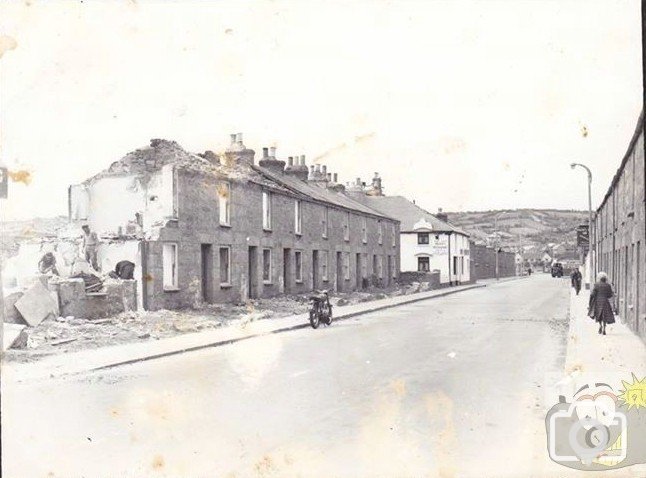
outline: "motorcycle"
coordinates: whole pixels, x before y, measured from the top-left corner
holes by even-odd
[[[316,294],[310,296],[310,301],[309,316],[310,324],[315,330],[322,323],[328,326],[332,323],[332,305],[330,304],[329,295],[327,290],[323,290]]]

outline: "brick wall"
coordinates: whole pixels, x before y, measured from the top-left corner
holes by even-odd
[[[495,249],[482,245],[471,243],[471,266],[472,280],[478,280],[492,278],[496,278],[496,254]],[[508,277],[516,275],[515,253],[503,251],[498,254],[498,265],[499,277]]]
[[[594,223],[594,247],[596,258],[596,271],[606,271],[615,292],[617,311],[622,321],[646,341],[646,245],[645,204],[644,125],[642,113],[626,153],[605,197],[597,211]]]

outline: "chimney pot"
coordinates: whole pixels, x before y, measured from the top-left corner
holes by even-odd
[[[315,169],[317,173],[320,173],[321,171],[321,166],[322,165],[318,164],[316,165],[316,169]]]
[[[235,134],[230,134],[231,139],[231,143],[232,145],[236,143],[236,139],[237,135],[234,133]]]
[[[332,173],[327,173],[327,181],[330,182],[331,182],[332,178]]]
[[[238,144],[242,145],[243,143],[243,137],[242,133],[237,133],[237,140]]]
[[[289,156],[288,159],[288,164],[289,166],[293,166],[293,156]]]
[[[374,178],[379,178],[379,173],[377,172],[374,173]]]
[[[356,180],[356,185],[361,185],[361,181],[360,177],[357,177]]]
[[[316,166],[312,165],[310,167],[311,172],[314,173],[315,171],[315,167]]]
[[[338,173],[334,173],[333,176],[333,182],[336,183],[338,182]]]
[[[322,165],[321,170],[324,175],[328,174],[327,173],[327,167],[326,165]]]
[[[263,158],[267,158],[268,156],[268,149],[267,147],[263,147]]]
[[[276,152],[276,147],[270,147],[270,157],[275,158]]]
[[[300,164],[304,166],[305,164],[305,155],[301,155],[300,158]]]

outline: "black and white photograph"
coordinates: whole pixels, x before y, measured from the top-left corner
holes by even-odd
[[[646,478],[646,193],[645,94],[646,0],[6,0],[0,3],[0,320],[1,476],[8,478]]]

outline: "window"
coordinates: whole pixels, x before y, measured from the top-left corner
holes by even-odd
[[[321,251],[321,264],[322,280],[327,282],[328,278],[328,251]]]
[[[392,247],[396,247],[396,231],[395,224],[391,224],[392,236]]]
[[[262,195],[263,217],[263,230],[271,230],[272,223],[271,222],[271,217],[272,213],[271,208],[271,193],[267,191],[263,191]]]
[[[218,184],[217,190],[218,194],[219,214],[219,221],[220,225],[230,226],[230,184],[226,182]]]
[[[381,255],[377,257],[377,274],[379,278],[383,278],[383,255],[382,257]]]
[[[378,224],[378,244],[383,244],[383,226],[381,221],[379,219]]]
[[[392,278],[397,278],[397,260],[396,256],[392,256],[391,268],[391,272]]]
[[[345,218],[343,228],[344,239],[345,241],[349,241],[350,237],[350,214],[351,213],[347,212],[345,214]]]
[[[364,244],[367,243],[367,220],[364,216],[362,219],[362,241]]]
[[[346,280],[350,280],[350,253],[345,252],[347,253],[343,253],[343,269],[344,279]]]
[[[159,200],[161,200],[161,207],[163,208],[165,217],[175,219],[178,217],[178,196],[177,173],[173,165],[172,164],[168,164],[162,167],[162,190],[159,196]]]
[[[427,257],[418,257],[418,271],[421,272],[429,272],[430,270],[430,265],[429,258]]]
[[[272,273],[272,258],[271,249],[263,249],[263,283],[271,283]]]
[[[302,251],[295,251],[295,257],[294,255],[295,263],[295,281],[299,283],[303,282],[302,281]]]
[[[295,205],[295,211],[294,209],[295,217],[295,223],[294,228],[295,234],[299,234],[298,235],[302,234],[302,205],[300,200],[295,200],[294,207]]]
[[[322,229],[322,236],[323,238],[327,238],[328,232],[328,224],[329,212],[329,208],[325,207],[323,212]]]
[[[220,286],[230,286],[231,282],[230,257],[230,247],[221,247],[219,250],[219,258],[220,280]]]
[[[417,237],[418,241],[417,240],[418,244],[428,245],[429,243],[429,233],[418,233]]]
[[[164,243],[162,251],[163,271],[163,290],[178,290],[178,266],[177,268],[178,259],[177,255],[178,251],[178,247],[176,243]]]

